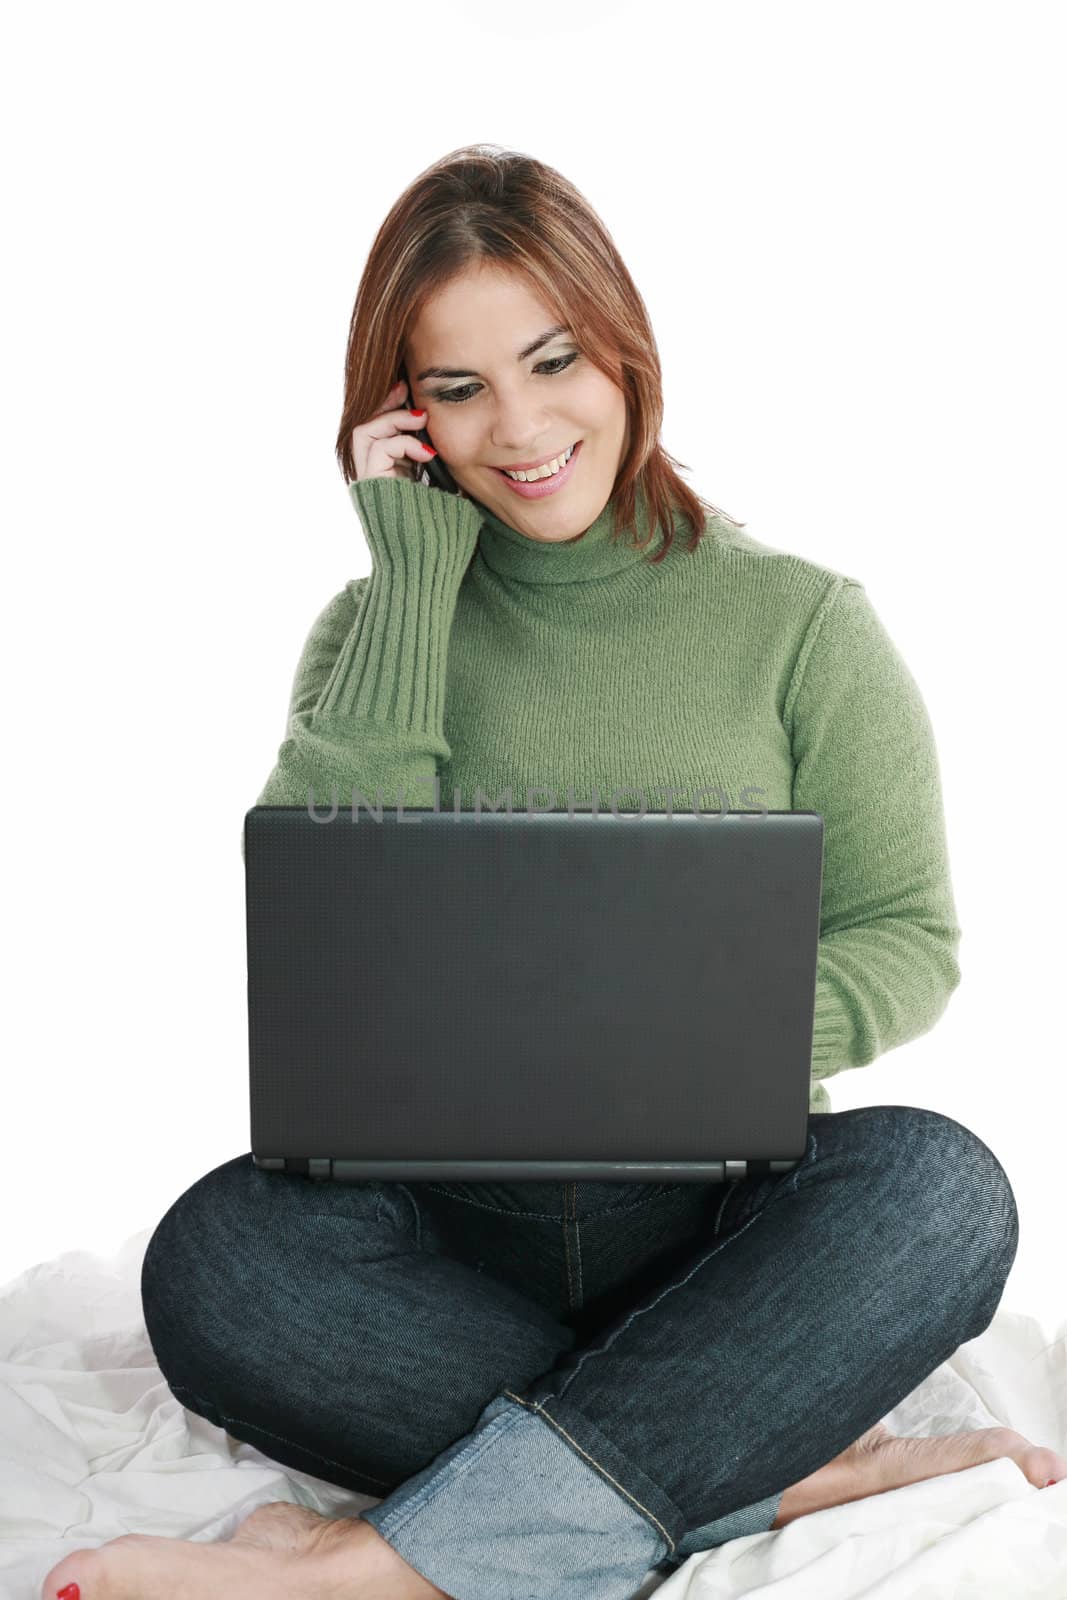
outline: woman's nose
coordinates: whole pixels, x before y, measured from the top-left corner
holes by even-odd
[[[492,442],[496,453],[514,459],[535,459],[541,447],[550,448],[555,436],[549,425],[541,423],[535,426],[510,427],[498,426],[492,432]]]

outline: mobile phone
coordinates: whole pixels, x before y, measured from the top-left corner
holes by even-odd
[[[453,494],[460,494],[461,491],[439,456],[434,456],[421,464],[421,470],[416,478],[417,482],[432,486]],[[414,394],[407,374],[406,369],[402,367],[398,375],[407,385],[409,406]],[[434,447],[428,431],[425,427],[416,431],[415,437],[424,443]]]

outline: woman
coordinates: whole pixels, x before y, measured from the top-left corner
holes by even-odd
[[[226,1544],[130,1538],[66,1558],[49,1579],[85,1584],[85,1600],[128,1593],[256,1595],[625,1597],[693,1552],[825,1507],[1009,1454],[1037,1486],[1067,1471],[1067,1461],[1003,1428],[938,1439],[894,1439],[877,1421],[992,1319],[1017,1248],[1017,1215],[1010,1183],[989,1148],[954,1120],[920,1109],[880,1105],[832,1115],[822,1078],[866,1063],[934,1026],[960,976],[934,741],[920,694],[857,581],[759,543],[689,490],[660,445],[660,367],[643,303],[602,223],[561,174],[529,158],[481,146],[455,152],[422,174],[397,202],[375,240],[352,317],[338,454],[374,558],[371,576],[345,585],[315,621],[296,669],[287,735],[258,804],[349,803],[353,789],[391,805],[546,804],[588,806],[639,793],[652,810],[711,793],[724,809],[812,810],[824,815],[825,851],[808,1147],[788,1175],[726,1184],[321,1182],[257,1170],[246,1153],[203,1177],[167,1211],[147,1248],[142,1285],[146,1322],[161,1370],[179,1401],[280,1462],[380,1500],[359,1517],[331,1521],[281,1502],[253,1513]],[[440,458],[447,487],[425,481],[424,463]]]

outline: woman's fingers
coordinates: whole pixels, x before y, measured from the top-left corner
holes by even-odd
[[[357,481],[375,477],[413,477],[416,467],[433,458],[434,451],[413,436],[425,426],[425,416],[400,407],[393,407],[376,414],[352,431],[352,452]]]

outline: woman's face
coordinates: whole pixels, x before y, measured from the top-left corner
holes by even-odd
[[[410,335],[404,359],[413,390],[408,404],[427,409],[425,428],[458,487],[531,540],[563,543],[586,531],[609,501],[629,437],[624,392],[581,353],[570,329],[539,342],[558,320],[520,278],[493,263],[482,262],[455,279],[426,303]],[[499,469],[548,461],[581,442],[569,465],[553,476],[538,481],[536,497],[515,490]],[[427,375],[428,368],[450,369],[450,376]]]

